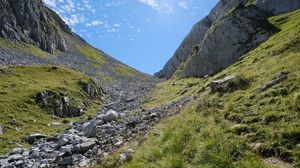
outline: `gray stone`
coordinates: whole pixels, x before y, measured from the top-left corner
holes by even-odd
[[[261,91],[265,91],[274,86],[275,85],[276,85],[285,80],[288,78],[288,72],[282,72],[278,73],[275,77],[275,79],[269,82],[262,86],[261,86],[260,90],[261,88]]]
[[[133,153],[134,153],[134,150],[130,149],[129,148],[126,152],[119,155],[119,161],[122,161],[120,162],[125,161],[131,158]]]
[[[64,137],[62,137],[62,139],[61,137],[57,143],[57,147],[60,147],[66,145],[69,141],[70,140]]]
[[[81,151],[79,152],[84,153],[93,148],[96,144],[96,142],[91,140],[92,141],[90,141],[80,144],[80,149]]]
[[[106,114],[101,116],[101,119],[105,122],[107,122],[116,121],[119,117],[118,113],[114,110],[113,109],[109,109],[111,110],[108,110]]]
[[[83,128],[83,132],[84,136],[88,137],[89,138],[97,136],[96,135],[97,130],[96,132],[96,126],[94,122],[88,122],[90,123],[86,123]]]
[[[34,133],[36,134],[32,134],[27,137],[26,140],[29,144],[33,144],[36,140],[44,138],[46,138],[46,135],[38,133]]]
[[[0,135],[3,135],[4,133],[4,128],[3,130],[2,126],[0,126]]]
[[[120,147],[123,143],[123,141],[119,141],[113,145],[116,147]]]
[[[74,163],[74,158],[72,157],[66,157],[68,158],[64,158],[60,163],[60,165],[65,165],[63,166],[69,165],[73,165]]]
[[[66,152],[71,153],[74,148],[74,146],[72,145],[67,145],[65,146],[61,146],[60,148],[60,152]]]
[[[51,126],[49,127],[54,126],[60,126],[62,124],[58,122],[51,122],[47,124],[49,125],[47,126]]]
[[[18,154],[22,154],[24,150],[25,149],[19,148],[14,148],[10,153],[10,155]]]
[[[14,161],[22,159],[24,157],[20,154],[13,154],[15,155],[11,155],[8,157],[8,161]]]

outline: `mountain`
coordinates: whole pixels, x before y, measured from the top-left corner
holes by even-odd
[[[229,168],[295,168],[300,167],[300,67],[300,17],[299,0],[222,0],[213,9],[208,16],[195,25],[164,69],[155,75],[169,80],[160,80],[137,71],[118,61],[101,51],[92,47],[69,29],[59,16],[49,9],[39,0],[0,0],[0,35],[0,168],[20,167],[24,168],[41,167],[77,167],[122,168],[145,167],[180,168],[196,167]]]
[[[209,15],[193,26],[191,31],[184,40],[174,54],[161,71],[155,74],[157,77],[169,79],[174,76],[185,77],[201,77],[214,74],[234,63],[243,55],[249,51],[255,48],[270,37],[273,33],[277,31],[267,20],[268,17],[295,10],[300,7],[300,2],[297,0],[289,0],[285,1],[277,0],[257,0],[253,1],[245,0],[221,0],[212,10]]]
[[[1,12],[0,17],[0,41],[1,45],[0,50],[0,65],[45,65],[49,64],[64,65],[83,73],[98,79],[102,84],[111,88],[111,84],[116,87],[122,86],[122,88],[130,87],[129,83],[136,83],[136,86],[131,89],[141,88],[137,85],[145,80],[145,84],[153,79],[149,76],[139,72],[116,60],[102,51],[94,48],[87,43],[70,29],[60,17],[53,11],[43,4],[42,0],[26,0],[22,1],[16,0],[0,0],[0,7]]]
[[[102,114],[113,109],[121,113],[137,108],[145,99],[145,94],[153,88],[157,80],[149,75],[140,72],[122,63],[100,50],[93,47],[72,31],[60,16],[46,6],[42,0],[0,0],[0,99],[0,153],[6,153],[17,146],[27,146],[38,137],[57,137],[70,126],[75,128],[78,123],[86,124],[98,114]],[[7,160],[0,159],[0,167],[8,167]],[[56,148],[49,157],[59,157]],[[33,167],[26,160],[21,167]],[[80,135],[86,142],[85,135]],[[127,116],[125,122],[130,122]],[[57,144],[56,139],[52,143]]]
[[[125,168],[140,167],[187,168],[200,168],[204,167],[217,168],[296,168],[300,167],[299,145],[300,141],[300,65],[300,9],[295,11],[268,18],[269,23],[275,27],[277,31],[257,47],[242,56],[236,62],[217,73],[206,77],[190,78],[173,78],[159,84],[151,95],[150,101],[143,105],[150,108],[167,104],[181,105],[176,102],[182,98],[189,97],[193,99],[186,105],[181,107],[180,112],[158,124],[141,142],[135,149],[135,153],[119,167]],[[106,159],[111,166],[118,165],[118,161],[112,163],[113,157]],[[120,149],[119,153],[126,153],[126,149]],[[242,7],[242,11],[253,10]]]

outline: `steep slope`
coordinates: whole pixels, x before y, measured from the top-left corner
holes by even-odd
[[[50,9],[45,6],[41,0],[27,0],[23,1],[13,0],[0,0],[0,7],[1,12],[0,23],[1,23],[0,30],[0,56],[0,65],[44,65],[51,64],[64,65],[83,73],[98,79],[108,90],[122,86],[126,90],[137,90],[143,88],[141,85],[147,85],[153,81],[151,77],[145,74],[139,72],[118,61],[101,51],[92,47],[77,35],[70,30],[70,29],[58,15]],[[136,83],[133,88],[131,84]]]
[[[239,61],[217,74],[207,78],[172,79],[159,85],[153,94],[151,100],[147,105],[151,107],[159,102],[170,102],[182,96],[192,96],[197,98],[184,108],[181,113],[159,124],[140,145],[133,156],[123,163],[122,167],[195,167],[239,167],[243,168],[262,167],[300,167],[299,151],[300,135],[299,97],[300,71],[299,67],[300,59],[300,10],[290,13],[270,18],[269,22],[281,30],[259,46],[242,57]],[[231,76],[236,76],[229,83],[223,82]],[[220,83],[217,90],[212,84]]]
[[[66,125],[61,124],[56,126],[49,126],[48,124],[52,122],[61,123],[65,120],[71,121],[75,121],[82,117],[95,114],[98,106],[102,104],[106,97],[104,92],[101,87],[94,84],[93,80],[89,77],[73,70],[62,67],[50,66],[17,66],[13,67],[0,67],[0,86],[1,90],[0,95],[0,126],[3,134],[0,135],[0,153],[3,153],[16,146],[16,144],[21,145],[26,145],[23,139],[30,134],[38,132],[49,136],[54,135],[66,128]],[[84,85],[89,87],[89,89],[85,89]]]
[[[184,40],[176,51],[171,59],[167,63],[161,71],[155,74],[155,76],[168,79],[172,77],[176,71],[184,68],[183,66],[190,60],[188,59],[197,53],[194,53],[203,49],[198,47],[205,41],[209,41],[207,34],[209,33],[213,34],[219,24],[223,24],[219,26],[221,26],[227,23],[230,24],[230,19],[226,19],[226,17],[230,17],[229,13],[233,14],[234,13],[233,9],[242,4],[247,6],[251,4],[262,10],[261,14],[257,14],[262,16],[266,15],[270,16],[279,14],[294,10],[300,7],[300,2],[296,0],[290,0],[286,1],[276,0],[277,1],[269,0],[257,0],[253,1],[247,0],[222,0],[213,8],[209,15],[193,26],[191,31]],[[216,62],[215,58],[210,61],[210,57],[205,53],[201,53],[202,56],[195,56],[198,63],[197,66],[201,68],[202,66],[201,62],[203,57],[207,57],[211,64],[217,63]],[[200,76],[194,71],[187,73],[188,72],[183,72],[182,76]],[[217,62],[221,64],[226,58],[226,62],[232,62],[232,57],[238,57],[237,55],[230,57],[224,56],[223,60]],[[216,72],[216,69],[209,69],[204,72],[200,73],[201,76],[208,74],[208,75],[212,72]],[[245,25],[239,25],[240,23],[234,24],[238,27],[245,26],[250,26],[250,28],[252,24],[250,19],[247,23],[241,23]],[[233,43],[229,48],[238,46],[242,48],[243,44],[236,43],[238,44]],[[223,44],[218,44],[218,40],[212,37],[210,37],[212,41],[216,40],[216,45],[221,45]],[[264,33],[263,36],[260,40],[266,39],[266,35]],[[246,46],[252,49],[256,47],[253,44],[252,47]],[[233,31],[234,35],[238,35],[238,33]],[[225,33],[224,40],[228,38]],[[243,14],[239,17],[243,19],[244,15]],[[245,54],[246,50],[240,53]],[[203,50],[208,50],[204,46]],[[208,64],[205,60],[203,64]],[[259,40],[255,42],[259,44]],[[219,69],[223,69],[222,65]],[[237,39],[231,38],[235,41]],[[227,67],[230,63],[225,64],[227,65]],[[230,36],[229,32],[227,36]],[[253,36],[248,36],[251,38]],[[250,41],[252,39],[247,39]]]
[[[157,81],[152,77],[127,66],[101,51],[91,46],[72,31],[56,13],[44,5],[42,0],[0,0],[0,107],[0,153],[3,154],[16,147],[29,147],[31,143],[39,138],[46,140],[39,143],[52,141],[52,155],[45,155],[33,159],[39,167],[44,158],[49,157],[47,161],[53,163],[52,157],[61,158],[60,148],[56,148],[57,138],[71,127],[82,131],[83,124],[87,124],[98,113],[105,113],[110,109],[117,109],[121,114],[139,107],[138,106],[143,100],[144,95],[151,89]],[[16,167],[17,163],[11,161],[9,152],[6,159],[0,157],[0,167],[9,167],[9,163]],[[20,167],[32,167],[29,156],[23,156],[25,160]],[[90,140],[82,132],[77,138],[83,140]],[[46,152],[40,145],[40,152]],[[36,146],[31,146],[32,150],[37,150]],[[89,151],[80,151],[82,155]],[[30,133],[35,137],[30,139]],[[95,156],[88,155],[89,159]]]

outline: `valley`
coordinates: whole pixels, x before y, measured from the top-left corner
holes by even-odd
[[[300,2],[296,0],[289,0],[284,3],[277,0],[273,4],[269,1],[229,0],[219,1],[208,16],[195,25],[163,69],[153,76],[140,72],[113,58],[102,51],[91,46],[76,34],[72,32],[59,16],[40,1],[30,0],[19,2],[9,1],[0,1],[1,16],[0,37],[0,168],[79,167],[106,168],[154,168],[158,167],[167,168],[251,168],[255,167],[268,168],[296,168],[300,166],[300,25]],[[32,22],[39,23],[39,27],[30,26]],[[18,18],[25,18],[21,23]],[[16,11],[16,7],[24,12]]]

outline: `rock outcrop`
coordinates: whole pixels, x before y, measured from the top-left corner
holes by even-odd
[[[64,93],[63,92],[59,93],[53,92],[55,91],[45,90],[47,91],[42,91],[37,94],[36,97],[36,103],[37,103],[43,108],[47,110],[55,116],[62,117],[74,117],[81,116],[84,112],[84,110],[82,106],[78,105],[72,100]]]
[[[0,0],[0,37],[17,42],[21,42],[30,43],[39,46],[43,50],[52,53],[57,49],[61,51],[66,51],[68,47],[66,40],[65,34],[73,35],[71,31],[61,18],[54,12],[43,4],[42,0],[25,0],[21,1],[17,0]]]
[[[198,51],[191,56],[180,73],[180,77],[199,77],[213,74],[221,70],[234,63],[243,55],[252,49],[257,47],[260,43],[268,39],[276,29],[276,28],[267,21],[268,15],[264,12],[256,7],[252,6],[247,7],[240,5],[233,10],[224,17],[220,19],[218,23],[216,23],[207,31],[205,36],[202,42],[198,46],[197,44]]]
[[[185,63],[192,62],[190,59],[194,53],[192,52],[202,50],[198,45],[207,45],[200,43],[210,42],[207,39],[208,33],[214,34],[211,30],[217,30],[218,25],[221,24],[224,26],[226,21],[232,22],[228,19],[228,14],[231,13],[238,12],[239,10],[234,11],[232,10],[241,4],[245,6],[249,6],[253,5],[259,10],[264,12],[255,12],[258,17],[259,15],[260,21],[264,17],[276,15],[291,11],[300,8],[300,0],[285,0],[287,1],[278,0],[220,0],[218,4],[213,8],[209,15],[193,26],[192,30],[190,32],[184,40],[176,51],[171,59],[169,60],[161,71],[155,74],[156,77],[169,79],[173,76],[176,71],[184,69],[189,66],[183,67]],[[200,76],[208,74],[213,73],[224,68],[225,63],[221,63],[224,61],[228,62],[227,66],[234,62],[231,58],[241,54],[226,58],[226,56],[222,57],[222,60],[216,62],[216,60],[210,60],[209,55],[204,55],[198,58],[206,57],[209,62],[215,66],[214,69],[208,69],[204,71],[200,72],[197,71],[198,68],[202,68],[202,62],[206,62],[200,59],[195,63],[191,63],[188,65],[193,66],[194,71],[189,73],[189,69],[182,73],[181,77]],[[267,39],[266,34],[261,34],[263,35],[257,34],[257,39],[252,40],[259,40],[254,42],[256,45],[249,46],[248,48],[252,49],[262,42]],[[235,22],[235,26],[243,27],[247,27],[252,25],[252,20],[246,19],[250,22]],[[218,40],[211,37],[211,41],[215,41],[217,46],[222,45]],[[243,44],[235,44],[234,48],[238,46],[242,48]],[[240,13],[241,18],[244,17],[244,12]],[[224,32],[229,37],[231,32]],[[230,43],[230,39],[235,39],[232,37],[226,40]],[[222,67],[218,67],[220,62]],[[237,35],[236,31],[233,35]],[[226,39],[222,39],[223,43]],[[239,52],[244,54],[246,52]],[[197,59],[193,59],[194,62]],[[248,42],[250,45],[251,41]],[[243,10],[246,12],[248,10]],[[256,33],[261,33],[260,31]],[[233,46],[227,45],[231,47]]]

